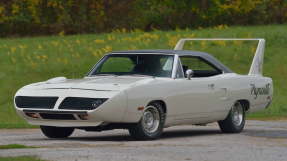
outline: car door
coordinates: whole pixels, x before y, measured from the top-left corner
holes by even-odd
[[[178,84],[176,91],[178,95],[175,97],[173,102],[177,102],[177,105],[174,104],[175,108],[173,108],[171,112],[176,114],[175,119],[178,121],[196,123],[198,123],[215,119],[219,115],[220,111],[224,110],[223,103],[221,99],[225,97],[226,91],[218,85],[220,84],[222,71],[221,71],[211,64],[205,60],[199,57],[189,56],[181,56],[180,59],[181,65],[177,68],[182,67],[184,74],[187,69],[193,70],[194,74],[190,80],[186,78],[186,74],[184,77],[175,79],[175,83]]]

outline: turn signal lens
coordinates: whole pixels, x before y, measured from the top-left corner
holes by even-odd
[[[141,111],[145,109],[143,108],[145,107],[141,106],[139,108],[138,106],[138,111]]]
[[[88,120],[88,114],[79,114],[78,117],[82,120]]]
[[[25,113],[28,117],[35,118],[39,118],[39,115],[36,113]]]

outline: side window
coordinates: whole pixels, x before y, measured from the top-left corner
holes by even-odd
[[[221,71],[206,61],[201,58],[197,57],[183,56],[184,57],[180,57],[184,74],[185,74],[186,70],[189,69],[193,70],[194,73],[193,77],[207,77],[217,75],[222,73]]]

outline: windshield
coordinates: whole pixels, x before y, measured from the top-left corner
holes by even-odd
[[[166,55],[146,54],[112,54],[105,56],[96,66],[94,70],[93,69],[89,76],[102,75],[143,75],[161,77],[171,77],[173,65],[173,61],[174,57],[173,55]]]

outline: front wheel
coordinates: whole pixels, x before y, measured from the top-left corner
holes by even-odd
[[[239,133],[243,130],[245,123],[245,110],[241,103],[240,102],[236,102],[231,109],[226,119],[218,122],[219,125],[222,132],[227,133]]]
[[[135,125],[133,127],[129,128],[129,132],[131,136],[138,140],[148,140],[155,139],[159,138],[163,131],[164,124],[165,120],[165,113],[161,104],[157,103],[154,103],[146,107],[143,113],[141,120]]]
[[[40,128],[42,132],[46,137],[51,138],[66,138],[68,137],[73,133],[74,129],[75,128],[61,127],[45,126],[40,126]]]

